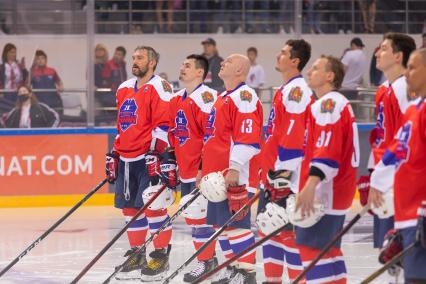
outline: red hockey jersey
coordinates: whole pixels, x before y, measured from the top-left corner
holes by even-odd
[[[168,142],[167,133],[169,122],[169,103],[173,93],[171,85],[160,77],[155,75],[145,84],[139,90],[137,87],[137,82],[136,78],[129,79],[120,85],[116,93],[117,109],[117,126],[118,134],[114,143],[114,148],[120,155],[120,159],[127,161],[133,161],[142,159],[145,153],[149,150],[152,139],[155,138]]]
[[[289,170],[293,172],[292,179],[292,191],[296,193],[299,189],[299,184],[301,165],[307,141],[307,130],[310,107],[314,101],[312,90],[308,87],[306,82],[301,75],[287,84],[283,90],[282,104],[280,105],[282,116],[280,120],[276,120],[276,128],[280,130],[278,138],[278,155],[274,157],[276,161],[274,166],[275,170]]]
[[[376,166],[371,178],[371,186],[383,192],[385,192],[393,187],[394,189],[395,221],[395,228],[399,229],[416,226],[417,222],[417,210],[420,206],[422,201],[426,199],[426,180],[424,176],[426,172],[426,98],[419,98],[413,101],[403,118],[402,125],[396,137],[393,141],[381,160]]]
[[[170,112],[169,139],[170,145],[174,147],[179,170],[180,180],[183,182],[194,182],[197,175],[200,162],[203,145],[203,128],[213,105],[217,98],[217,92],[214,90],[202,84],[195,89],[189,96],[184,88],[176,93],[170,102]]]
[[[249,172],[249,162],[253,156],[259,152],[260,147],[263,117],[263,113],[261,103],[254,90],[249,87],[243,82],[233,90],[224,92],[219,96],[210,113],[204,131],[204,140],[202,170],[203,176],[209,173],[223,170],[229,167],[231,162],[237,164],[241,167],[240,174],[240,184],[248,184]]]
[[[333,91],[325,95],[312,104],[308,133],[306,154],[306,158],[310,165],[319,168],[325,175],[325,177],[316,188],[316,198],[324,204],[326,210],[326,214],[337,215],[343,215],[351,206],[356,188],[356,172],[359,165],[359,148],[358,131],[353,112],[348,100],[342,94]],[[303,167],[309,166],[308,163],[303,162]],[[307,177],[301,177],[305,181]],[[306,174],[309,171],[303,170]]]
[[[401,125],[403,116],[409,104],[410,98],[407,92],[407,85],[405,76],[402,76],[390,84],[386,82],[377,89],[376,96],[376,108],[377,120],[375,128],[373,130],[374,142],[373,153],[375,165],[377,164],[392,141]]]

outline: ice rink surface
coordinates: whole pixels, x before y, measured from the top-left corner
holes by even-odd
[[[71,282],[94,257],[116,234],[124,225],[124,220],[120,211],[112,207],[81,207],[61,225],[20,261],[0,279],[0,283],[42,283],[51,284]],[[2,226],[0,234],[0,268],[4,267],[70,209],[56,206],[50,208],[22,208],[0,209],[0,222]],[[343,239],[343,249],[348,271],[348,283],[358,283],[380,266],[377,260],[377,251],[372,248],[372,216],[364,216]],[[120,264],[125,260],[122,256],[129,247],[125,233],[87,273],[79,283],[102,283],[113,271],[114,267]],[[180,216],[173,226],[172,248],[170,260],[170,273],[192,255],[194,251],[189,230]],[[257,249],[257,282],[261,283],[263,279],[263,266],[261,260],[261,250]],[[395,279],[387,275],[383,275],[372,283],[395,283]],[[182,283],[183,275],[178,275],[171,283]],[[142,283],[138,281],[111,281],[111,283]],[[347,215],[347,222],[359,208],[355,208]],[[223,262],[218,244],[217,251],[219,262]],[[195,265],[194,261],[187,269],[188,272]],[[153,250],[150,245],[148,251]]]

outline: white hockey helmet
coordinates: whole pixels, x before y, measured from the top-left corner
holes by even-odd
[[[151,210],[158,210],[165,209],[172,205],[175,201],[175,197],[172,189],[168,188],[165,188],[162,192],[151,204],[151,205],[147,207]],[[145,204],[163,187],[162,183],[157,185],[149,186],[143,191],[142,196],[144,204]]]
[[[394,195],[393,190],[388,190],[387,192],[383,193],[382,198],[383,196],[384,201],[382,205],[378,208],[373,206],[371,208],[372,212],[376,214],[380,219],[385,219],[390,217],[394,215]]]
[[[202,177],[199,187],[200,192],[211,202],[221,202],[227,199],[227,192],[225,184],[225,180],[222,172],[212,172]]]
[[[312,226],[318,222],[322,217],[325,213],[325,209],[323,204],[317,201],[314,202],[314,213],[311,213],[309,217],[307,216],[302,216],[300,209],[296,211],[296,195],[290,195],[286,201],[286,210],[289,219],[292,224],[303,228],[307,228]]]
[[[207,206],[208,202],[206,198],[201,194],[182,212],[182,216],[186,218],[195,219],[202,219],[207,217]],[[186,203],[187,205],[188,201],[194,197],[194,193],[190,193],[181,198],[179,206],[179,208],[182,208]]]
[[[261,232],[267,235],[289,223],[289,220],[285,209],[274,202],[270,202],[266,204],[265,211],[262,212],[257,216],[256,221],[257,226]]]

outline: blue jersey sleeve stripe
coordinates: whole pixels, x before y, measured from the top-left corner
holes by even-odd
[[[312,159],[312,163],[318,163],[327,165],[329,167],[337,169],[339,168],[339,164],[335,161],[330,159],[316,158],[317,159]]]
[[[160,125],[158,126],[161,130],[165,131],[168,131],[169,127],[165,125]]]
[[[236,142],[235,141],[234,145],[245,145],[253,147],[257,149],[260,149],[260,145],[257,143],[251,144]]]
[[[303,150],[297,149],[287,149],[283,147],[279,147],[278,150],[279,161],[286,161],[298,158],[303,157],[304,153]]]

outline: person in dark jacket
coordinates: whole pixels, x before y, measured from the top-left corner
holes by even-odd
[[[223,81],[219,78],[218,74],[220,70],[223,58],[219,56],[216,45],[216,41],[212,38],[208,38],[202,42],[204,52],[202,55],[208,59],[209,65],[209,71],[206,77],[205,82],[207,86],[214,89],[220,93],[220,92],[224,91],[224,85]]]
[[[45,104],[39,103],[37,99],[33,94],[31,88],[27,85],[23,85],[18,88],[18,94],[16,103],[16,107],[12,109],[9,113],[4,114],[3,119],[3,123],[6,128],[30,128],[53,127],[57,127],[59,123],[59,117],[58,113],[51,108]]]

